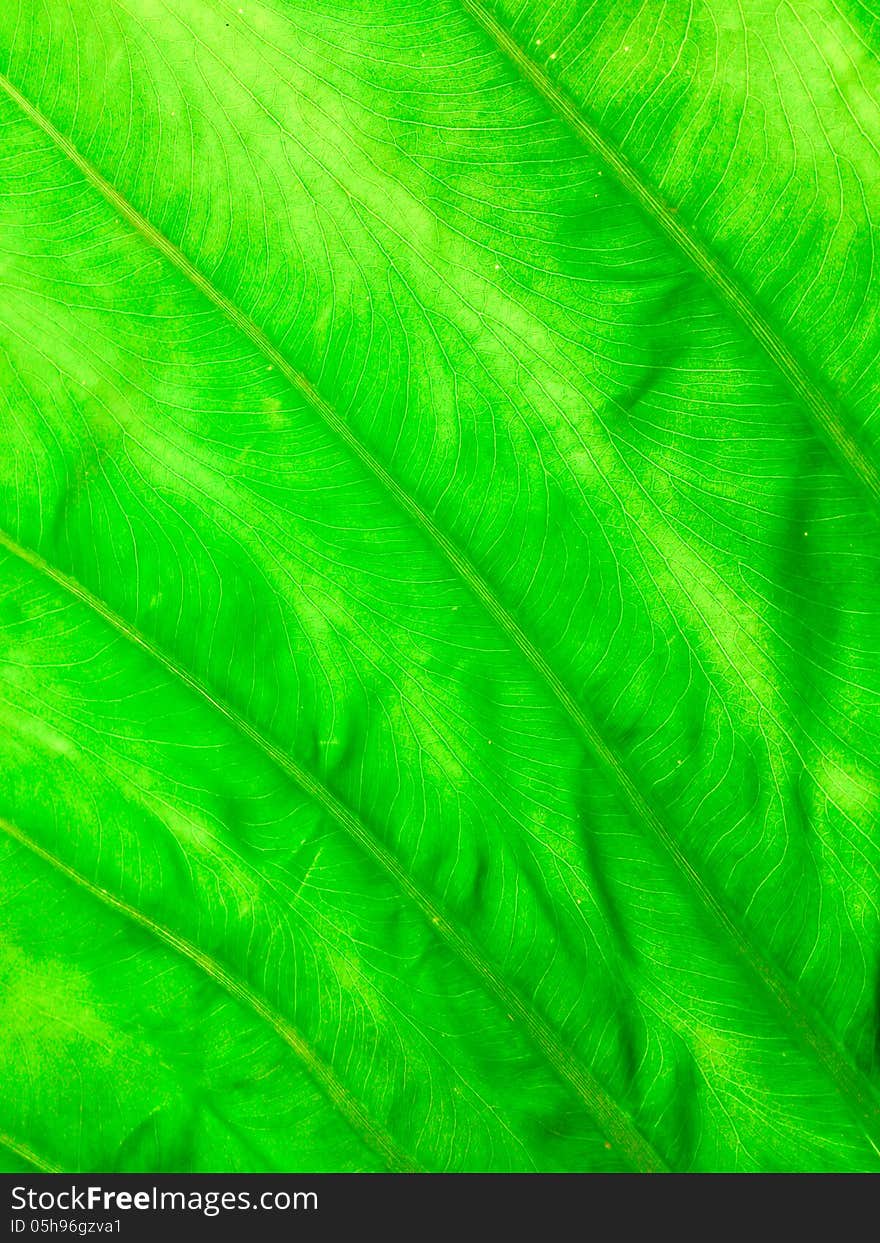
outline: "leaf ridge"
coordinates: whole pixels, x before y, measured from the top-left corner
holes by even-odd
[[[266,1000],[200,948],[87,878],[36,842],[24,831],[0,816],[0,830],[103,903],[146,930],[196,966],[235,999],[245,1004],[273,1029],[294,1052],[323,1091],[352,1127],[367,1138],[386,1160],[393,1171],[414,1172],[415,1168],[410,1160],[400,1152],[390,1137],[372,1121],[362,1107],[288,1020],[274,1010]]]
[[[28,1146],[14,1139],[5,1132],[0,1132],[0,1146],[5,1148],[16,1156],[22,1159],[42,1172],[56,1174],[63,1172],[60,1168],[42,1157]]]
[[[850,431],[845,427],[835,407],[767,318],[753,305],[751,298],[724,265],[665,203],[634,166],[578,109],[576,104],[523,49],[480,0],[460,0],[463,7],[528,82],[587,147],[607,165],[621,185],[699,272],[729,310],[742,322],[773,363],[790,390],[796,395],[848,474],[867,490],[872,505],[880,511],[880,471]]]
[[[615,752],[477,568],[377,458],[304,375],[297,371],[262,329],[190,261],[184,253],[133,206],[2,73],[0,86],[137,232],[160,251],[213,305],[223,312],[301,395],[438,549],[462,581],[549,688],[588,751],[604,766],[623,798],[664,850],[695,897],[719,926],[800,1040],[813,1052],[855,1110],[873,1144],[880,1143],[880,1096],[865,1074],[853,1064],[819,1016],[809,1015],[795,985],[754,947],[696,871],[671,832],[640,790]],[[645,194],[695,252],[701,249],[619,155],[581,119],[572,105],[476,0],[462,0],[537,88],[559,109],[588,143],[595,144],[624,182],[628,176],[632,193]],[[492,970],[412,881],[396,859],[385,850],[348,809],[339,805],[339,818],[368,851],[374,854],[419,905],[480,975]],[[232,709],[138,635],[135,639],[267,752],[306,792],[326,806],[336,797]],[[551,1029],[494,975],[507,1004],[517,1011],[540,1047],[549,1039],[557,1056],[570,1057],[557,1043]],[[42,563],[43,568],[131,638],[138,633],[72,580]],[[0,535],[0,544],[39,568],[41,560],[21,549],[6,535]],[[584,1100],[604,1091],[592,1078],[578,1090]],[[577,1064],[562,1072],[573,1085],[587,1073]],[[850,437],[852,451],[869,474],[877,472]],[[597,1106],[597,1116],[622,1112],[616,1103],[609,1109],[607,1104]],[[828,409],[845,440],[848,436],[829,404]],[[706,253],[703,262],[721,273],[715,261]],[[809,389],[818,401],[822,397],[804,374]],[[876,497],[880,505],[880,474],[876,474]],[[765,325],[781,351],[786,348]],[[646,1168],[660,1168],[651,1160]]]
[[[665,1163],[641,1134],[631,1117],[561,1043],[550,1026],[497,975],[475,946],[461,934],[429,896],[418,887],[400,863],[331,790],[261,732],[240,711],[214,693],[90,591],[0,530],[0,547],[50,579],[99,616],[120,635],[146,653],[166,671],[208,703],[346,831],[393,879],[405,896],[421,910],[435,930],[508,1009],[517,1014],[531,1038],[551,1065],[575,1090],[596,1117],[605,1133],[613,1139],[639,1169],[648,1172],[666,1171]]]

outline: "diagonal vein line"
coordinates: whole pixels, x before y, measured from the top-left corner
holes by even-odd
[[[589,752],[602,764],[634,814],[663,849],[690,890],[721,929],[792,1030],[820,1061],[856,1112],[872,1142],[880,1142],[880,1099],[868,1078],[855,1066],[819,1016],[808,1014],[795,986],[741,931],[713,891],[703,881],[666,824],[643,795],[619,757],[482,574],[413,496],[409,495],[308,379],[296,370],[260,327],[206,277],[175,244],[144,217],[10,81],[0,74],[0,86],[122,216],[222,312],[278,370],[434,544],[468,588],[552,692]],[[570,1083],[583,1082],[578,1090],[585,1100],[591,1100],[597,1116],[622,1112],[600,1087],[558,1044],[552,1029],[493,975],[495,982],[542,1048],[549,1040],[561,1061],[553,1063]],[[414,884],[403,868],[341,804],[338,817],[375,856],[400,884],[481,974],[492,970]],[[475,0],[462,0],[481,21],[539,90],[546,91],[587,142],[602,141],[576,113],[572,106]],[[333,796],[319,783],[189,675],[175,666],[178,675],[232,720],[316,799],[326,804]],[[53,569],[50,574],[82,598],[97,603],[86,590]],[[630,166],[603,141],[605,156],[622,177]],[[633,191],[662,206],[629,170]],[[5,537],[0,542],[35,565],[34,554],[24,552]],[[703,254],[696,242],[677,225],[691,250]],[[101,603],[97,609],[111,621],[116,617]],[[715,262],[705,254],[702,263],[715,272]],[[819,401],[815,387],[807,380],[808,391]],[[140,635],[136,641],[158,655]],[[640,1134],[635,1147],[644,1149],[646,1142]],[[129,623],[116,619],[126,633]],[[861,451],[853,444],[853,452],[862,460]]]
[[[61,1169],[38,1154],[28,1146],[18,1141],[4,1132],[0,1132],[0,1147],[4,1147],[10,1152],[42,1172],[53,1174],[62,1173]]]
[[[533,87],[585,145],[604,162],[628,193],[697,269],[728,309],[741,321],[769,357],[786,384],[805,407],[812,420],[849,474],[868,491],[872,504],[880,509],[880,470],[843,423],[835,407],[741,285],[698,236],[683,223],[630,162],[579,110],[575,103],[525,51],[480,0],[460,0],[464,9],[492,40],[525,80]]]
[[[193,963],[216,984],[252,1010],[276,1032],[301,1060],[310,1075],[352,1128],[378,1150],[393,1171],[412,1172],[414,1168],[409,1159],[402,1154],[388,1135],[372,1121],[362,1106],[339,1081],[330,1067],[318,1056],[293,1025],[273,1009],[265,999],[198,947],[130,905],[116,895],[89,880],[31,838],[28,834],[0,816],[0,830],[102,903],[142,927],[181,956]],[[9,1144],[28,1160],[52,1170],[26,1150]]]
[[[141,649],[167,672],[207,702],[350,835],[396,883],[405,896],[422,911],[435,931],[504,1005],[508,1013],[515,1013],[544,1057],[587,1105],[603,1130],[638,1169],[648,1172],[665,1172],[665,1164],[637,1128],[633,1120],[568,1049],[562,1046],[550,1025],[497,975],[476,946],[460,933],[429,895],[419,888],[399,861],[328,787],[263,734],[234,707],[222,699],[82,585],[18,544],[0,529],[0,547],[61,587],[101,618],[126,640]],[[253,993],[239,985],[240,995],[273,1023],[288,1024]],[[120,900],[82,881],[96,893],[157,932],[159,927]],[[200,951],[169,932],[165,938],[178,946],[206,958]],[[72,876],[71,869],[35,845],[36,851]],[[18,840],[24,841],[23,835],[15,829]],[[304,1045],[308,1057],[315,1057]]]

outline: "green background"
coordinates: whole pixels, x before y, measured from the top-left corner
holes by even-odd
[[[0,972],[0,1161],[7,1170],[880,1170],[877,1037],[880,618],[878,390],[879,25],[863,5],[720,0],[618,3],[451,0],[9,0],[0,7]]]

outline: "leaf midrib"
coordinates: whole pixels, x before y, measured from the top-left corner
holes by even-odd
[[[842,421],[830,399],[744,288],[700,236],[672,211],[630,160],[581,114],[575,101],[554,81],[479,0],[459,0],[463,8],[486,33],[502,53],[584,145],[602,160],[625,190],[693,266],[718,297],[759,344],[789,388],[803,406],[849,474],[868,491],[873,506],[880,510],[880,471]]]
[[[0,546],[85,605],[128,642],[142,650],[165,671],[203,699],[333,819],[394,880],[405,897],[421,911],[435,931],[509,1011],[515,1013],[546,1060],[584,1102],[608,1137],[612,1138],[634,1167],[645,1172],[665,1172],[664,1161],[641,1133],[630,1115],[602,1086],[572,1052],[563,1046],[548,1023],[501,979],[479,951],[455,926],[430,896],[421,890],[396,858],[319,778],[305,769],[266,736],[235,707],[220,697],[83,585],[25,548],[0,528]],[[108,892],[92,885],[49,852],[31,842],[20,830],[14,830],[15,837],[100,896],[105,896],[140,922],[156,930],[159,926]],[[258,1012],[265,1017],[276,1012],[261,998]],[[182,946],[191,944],[170,931],[165,939]],[[238,990],[250,998],[260,997],[245,984]],[[216,979],[232,977],[217,963]],[[299,1035],[308,1059],[319,1061]],[[192,947],[201,959],[213,963],[198,947]],[[0,826],[10,832],[9,825],[0,818]],[[283,1025],[288,1021],[276,1016]]]
[[[0,1147],[4,1147],[17,1157],[25,1161],[41,1173],[58,1174],[62,1173],[61,1168],[53,1164],[26,1145],[16,1140],[4,1132],[0,1132]]]
[[[750,943],[697,873],[671,833],[640,791],[622,762],[480,572],[366,446],[305,376],[296,370],[260,327],[218,287],[168,238],[143,216],[6,77],[0,74],[0,85],[31,121],[44,132],[115,209],[245,335],[299,393],[441,552],[458,576],[549,688],[586,746],[603,765],[636,816],[647,825],[700,903],[713,917],[800,1039],[810,1048],[858,1114],[870,1138],[880,1140],[880,1105],[873,1085],[849,1059],[820,1018],[810,1014],[794,986]],[[677,230],[686,243],[681,248],[695,261],[698,252],[705,257],[697,265],[705,276],[717,272],[719,290],[724,271],[682,227],[618,153],[575,113],[574,107],[476,0],[461,0],[482,27],[496,31],[496,40],[533,84],[590,145],[600,152],[626,186],[664,226],[668,216],[670,236]],[[333,795],[246,722],[243,730],[279,762],[302,774],[305,788],[320,802]],[[396,859],[386,853],[384,865],[418,903],[428,902],[432,920],[441,919],[436,907],[423,895]],[[842,426],[828,403],[804,373],[808,405],[825,403],[842,439],[851,444],[853,455],[863,461],[861,451]],[[551,1029],[498,979],[508,1001],[530,1027],[537,1020],[549,1035],[554,1046],[561,1050]],[[184,680],[232,719],[240,714],[221,707],[219,701],[184,670],[179,671]],[[759,323],[798,370],[803,370],[755,309],[746,324]],[[378,843],[361,825],[363,844],[373,851]],[[578,1063],[575,1073],[580,1080],[586,1073],[594,1089],[607,1094]],[[449,934],[464,945],[466,940],[447,922]],[[476,950],[480,973],[491,970]],[[611,1112],[629,1117],[614,1101]],[[749,306],[740,290],[738,303]]]
[[[270,1005],[267,1000],[196,945],[134,907],[115,894],[91,881],[5,818],[0,817],[0,830],[99,901],[144,929],[179,955],[194,964],[216,984],[238,1001],[247,1006],[291,1048],[314,1080],[350,1126],[375,1149],[395,1172],[414,1172],[415,1168],[384,1130],[375,1123],[293,1024]]]

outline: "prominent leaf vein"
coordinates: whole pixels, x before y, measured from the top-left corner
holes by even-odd
[[[743,287],[705,243],[663,199],[622,152],[615,147],[592,122],[585,118],[575,103],[525,51],[480,0],[460,0],[465,9],[527,81],[587,147],[605,163],[621,185],[699,272],[715,293],[758,342],[846,469],[867,491],[874,506],[880,508],[880,470],[845,425],[832,402]]]
[[[259,731],[239,710],[218,696],[85,587],[0,531],[0,547],[54,582],[106,622],[113,630],[155,660],[164,670],[202,698],[334,820],[392,877],[404,895],[422,911],[435,931],[524,1026],[531,1039],[557,1073],[574,1088],[606,1133],[636,1167],[647,1172],[665,1170],[663,1159],[650,1146],[627,1113],[560,1042],[550,1026],[502,980],[478,950],[451,922],[437,904],[417,886],[399,860],[367,829],[357,816],[320,780]]]
[[[0,85],[135,230],[154,246],[251,341],[301,395],[427,537],[551,691],[589,752],[604,766],[634,814],[661,845],[692,892],[720,927],[800,1039],[809,1047],[856,1110],[868,1134],[880,1141],[880,1102],[872,1084],[849,1058],[817,1014],[809,1015],[795,985],[754,946],[700,876],[665,823],[638,788],[624,764],[484,576],[422,506],[400,484],[304,375],[297,371],[269,337],[168,238],[142,215],[11,82],[0,74]],[[518,1015],[551,1062],[576,1089],[626,1151],[630,1151],[645,1168],[657,1168],[657,1158],[628,1121],[621,1125],[621,1109],[558,1042],[550,1027],[517,997],[414,883],[403,867],[320,782],[264,737],[233,708],[222,703],[186,671],[177,667],[82,588],[67,581],[66,585],[154,655],[217,708],[345,826],[374,855],[456,949]],[[703,246],[682,226],[628,164],[576,111],[574,106],[476,0],[462,0],[534,86],[599,153],[746,322],[811,410],[856,474],[880,503],[880,476],[843,427],[837,415],[782,342]],[[4,536],[0,542],[36,564]],[[52,568],[48,571],[60,582],[67,578]]]
[[[60,1168],[38,1154],[34,1150],[5,1133],[0,1132],[0,1145],[41,1172],[56,1174],[62,1172]]]
[[[194,964],[215,983],[237,1000],[243,1003],[274,1030],[293,1051],[315,1081],[347,1122],[383,1156],[393,1171],[413,1171],[413,1164],[397,1147],[392,1139],[378,1126],[292,1024],[270,1006],[266,1000],[199,947],[130,905],[118,896],[91,881],[42,846],[21,829],[4,818],[0,818],[0,830],[104,904],[145,929],[175,952]]]

